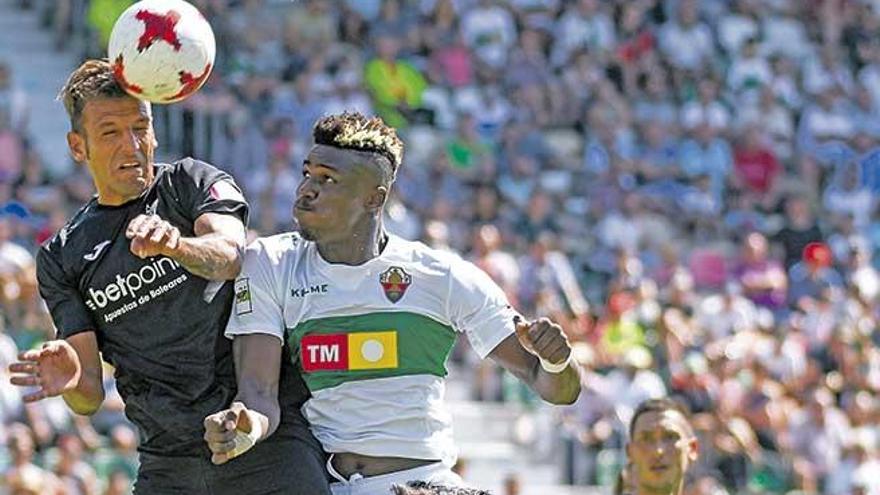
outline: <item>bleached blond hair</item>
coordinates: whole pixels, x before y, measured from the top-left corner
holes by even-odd
[[[346,112],[324,117],[317,121],[313,129],[314,144],[331,146],[343,149],[379,154],[387,159],[391,167],[391,181],[395,177],[396,173],[402,162],[403,154],[403,144],[393,127],[386,125],[382,119],[378,117],[369,118],[357,112]]]

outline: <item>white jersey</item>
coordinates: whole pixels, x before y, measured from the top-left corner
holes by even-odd
[[[515,312],[498,286],[481,269],[453,254],[391,236],[381,255],[359,266],[328,263],[320,257],[315,243],[303,240],[299,235],[290,233],[259,239],[247,248],[241,276],[236,280],[235,306],[226,331],[227,337],[264,332],[288,341],[313,397],[302,407],[314,433],[327,452],[440,460],[451,465],[455,459],[451,420],[443,402],[447,361],[458,333],[463,333],[482,359],[514,331]]]

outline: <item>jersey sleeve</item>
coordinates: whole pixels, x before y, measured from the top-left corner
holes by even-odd
[[[503,291],[487,274],[472,263],[457,258],[451,263],[450,272],[449,315],[455,329],[465,333],[471,345],[481,358],[485,358],[506,338],[515,332],[514,318],[519,314],[509,303]]]
[[[224,334],[229,338],[241,335],[258,334],[274,335],[283,341],[285,332],[282,304],[277,295],[279,282],[276,276],[277,262],[272,260],[263,241],[257,240],[246,248],[241,273],[235,281],[234,305]]]
[[[89,311],[84,302],[75,282],[64,269],[61,263],[59,249],[51,242],[40,249],[37,255],[37,275],[39,291],[47,305],[56,328],[58,338],[66,338],[79,333],[96,330],[96,326]]]
[[[188,158],[176,163],[173,179],[174,185],[181,202],[194,221],[201,215],[205,213],[215,213],[232,215],[238,218],[247,226],[249,207],[239,187],[230,175],[204,162]]]

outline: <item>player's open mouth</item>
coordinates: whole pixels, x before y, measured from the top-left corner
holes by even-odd
[[[130,162],[132,163],[127,163],[120,166],[119,169],[121,170],[134,169],[141,168],[141,164],[138,162]]]

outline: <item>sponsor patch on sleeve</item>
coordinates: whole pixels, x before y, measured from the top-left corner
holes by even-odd
[[[235,291],[235,311],[236,315],[242,315],[250,313],[253,311],[250,287],[249,286],[249,278],[240,278],[235,281],[234,287]]]
[[[244,202],[245,200],[242,194],[237,187],[227,180],[219,180],[210,186],[209,193],[212,198],[216,200],[230,200]]]

